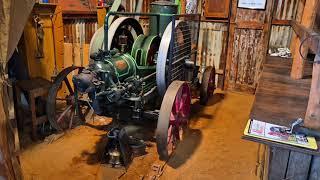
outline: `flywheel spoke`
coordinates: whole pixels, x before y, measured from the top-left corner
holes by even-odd
[[[72,127],[74,117],[75,113],[73,109],[71,112],[71,114],[69,124],[69,129],[73,128]]]
[[[48,119],[53,128],[54,128],[58,131],[63,131],[72,127],[73,126],[76,114],[75,113],[75,109],[78,105],[80,110],[87,104],[84,102],[77,103],[79,99],[75,95],[75,90],[71,81],[67,77],[74,73],[75,74],[83,69],[82,67],[71,66],[62,70],[57,76],[52,86],[49,90],[46,108]],[[66,97],[58,97],[60,88],[64,82],[69,93]],[[84,119],[79,116],[80,121]]]
[[[58,123],[62,122],[60,121],[63,120],[63,118],[68,112],[68,110],[69,112],[72,107],[72,105],[70,105],[68,106],[67,107],[60,115],[57,120]]]
[[[73,95],[74,93],[74,92],[69,81],[67,77],[64,79],[64,81],[70,94]]]

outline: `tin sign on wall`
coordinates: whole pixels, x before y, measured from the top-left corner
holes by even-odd
[[[266,5],[266,0],[239,0],[238,3],[238,8],[254,9],[263,10],[265,9]]]

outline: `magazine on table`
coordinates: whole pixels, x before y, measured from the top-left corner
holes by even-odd
[[[268,140],[292,145],[316,150],[317,149],[317,145],[316,141],[314,137],[308,137],[304,135],[299,135],[288,133],[288,127],[282,126],[277,125],[264,122],[253,119],[249,119],[246,128],[244,132],[245,135],[254,137]]]

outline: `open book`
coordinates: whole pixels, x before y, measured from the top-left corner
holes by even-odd
[[[244,134],[248,136],[259,138],[263,139],[277,142],[306,148],[311,149],[317,150],[317,145],[316,141],[314,137],[307,137],[303,135],[301,135],[291,134],[284,130],[288,129],[288,127],[281,126],[260,121],[252,119],[249,119],[249,120],[244,131]]]

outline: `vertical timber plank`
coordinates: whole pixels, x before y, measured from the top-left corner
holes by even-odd
[[[223,43],[222,48],[222,52],[220,58],[220,60],[219,69],[223,69],[224,74],[219,77],[218,80],[218,84],[223,91],[224,89],[224,84],[225,80],[226,70],[227,51],[228,31],[223,30],[222,34],[223,38],[222,43]]]
[[[232,0],[232,7],[230,23],[227,59],[226,71],[225,88],[232,90],[241,91],[252,93],[254,92],[259,78],[263,63],[266,56],[269,36],[271,25],[272,8],[275,0],[267,1],[266,9],[262,11],[237,8],[237,0]]]
[[[302,15],[303,15],[304,5],[305,2],[299,0],[297,10],[296,16],[295,18],[296,22],[301,23]],[[293,33],[291,42],[290,46],[290,50],[292,54],[296,54],[295,53],[296,48],[295,47],[298,42],[297,43],[298,39],[298,38],[296,34],[294,33]]]
[[[299,49],[302,38],[306,38],[304,37],[299,37],[299,38],[296,42],[296,44],[293,57],[293,62],[291,72],[291,78],[294,79],[299,79],[303,78],[304,72],[304,60],[300,55]],[[303,12],[301,24],[305,27],[308,28],[312,28],[315,19],[318,0],[306,0]],[[304,57],[308,52],[308,49],[304,47],[301,52]]]
[[[106,14],[106,8],[104,7],[97,7],[97,14],[98,28],[103,27]]]
[[[286,176],[286,171],[290,153],[290,151],[286,149],[271,147],[271,161],[269,165],[269,180],[280,180],[285,178]]]
[[[229,37],[227,51],[226,64],[226,68],[225,72],[226,76],[224,83],[224,89],[226,89],[229,87],[230,83],[229,84],[230,78],[232,59],[232,57],[234,45],[234,35],[236,26],[235,22],[237,13],[237,0],[232,0],[230,21],[229,30]]]
[[[310,169],[309,178],[308,180],[319,180],[320,178],[320,156],[313,156]]]
[[[264,180],[268,180],[269,171],[270,163],[270,151],[271,151],[269,146],[265,145],[264,144],[265,148],[265,153],[264,162],[263,175],[262,179]]]
[[[304,124],[305,126],[310,128],[319,129],[320,127],[320,107],[319,103],[320,97],[320,64],[318,63],[314,63],[313,66],[313,71],[312,76],[311,87],[310,91],[308,104],[306,113],[305,118]],[[315,59],[314,60],[315,62],[319,62],[320,60],[320,55],[316,55]]]
[[[64,29],[62,14],[62,10],[61,6],[57,6],[57,7],[55,10],[55,15],[53,18],[53,29],[54,37],[53,37],[55,49],[54,64],[54,73],[60,72],[64,67],[63,65],[64,61],[64,38],[64,33],[63,29]],[[56,74],[55,74],[53,75],[58,75]]]
[[[292,151],[291,151],[286,175],[286,179],[295,180],[307,180],[308,178],[309,171],[312,155],[310,155],[298,152]]]

